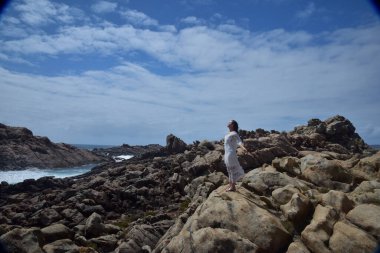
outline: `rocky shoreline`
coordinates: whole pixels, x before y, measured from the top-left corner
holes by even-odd
[[[117,252],[255,252],[259,253],[286,252],[290,253],[313,252],[374,252],[380,237],[380,152],[372,149],[359,137],[350,121],[341,116],[336,116],[323,121],[312,119],[305,125],[288,132],[266,131],[262,129],[239,132],[249,152],[245,154],[238,149],[239,159],[246,173],[235,192],[224,192],[227,183],[226,170],[223,161],[223,141],[198,141],[188,145],[173,135],[168,136],[166,147],[120,163],[111,162],[103,164],[82,177],[57,179],[47,177],[36,180],[27,180],[16,185],[0,184],[0,239],[10,252],[43,252],[47,253],[70,252]]]
[[[73,146],[63,143],[52,143],[49,138],[45,137],[35,136],[33,134],[29,129],[21,127],[11,127],[0,123],[0,170],[21,170],[29,167],[44,168],[56,168],[80,166],[87,164],[104,162],[110,159],[96,154],[87,150],[79,149]]]
[[[152,144],[141,146],[143,145],[136,145],[132,146],[127,144],[123,144],[123,145],[115,147],[105,148],[96,148],[91,151],[99,156],[110,157],[110,158],[122,155],[131,155],[135,157],[140,157],[145,154],[147,153],[160,151],[160,150],[164,148],[160,145],[158,144]]]

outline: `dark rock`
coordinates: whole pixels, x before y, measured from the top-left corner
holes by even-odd
[[[44,237],[46,242],[49,243],[57,240],[64,239],[73,239],[74,237],[74,233],[69,228],[62,224],[54,224],[47,227],[41,229],[42,234]]]
[[[171,134],[166,137],[166,149],[171,153],[181,153],[185,151],[186,149],[186,143],[181,140],[181,139],[177,137],[172,134]]]
[[[105,227],[103,223],[102,217],[98,214],[96,213],[94,213],[90,215],[86,221],[85,226],[85,234],[87,238],[91,238],[99,236],[104,234],[105,232]]]
[[[62,216],[63,216],[68,220],[74,224],[79,224],[83,219],[84,221],[84,216],[76,209],[71,209],[67,208],[69,209],[63,209],[65,210],[61,211]]]
[[[92,153],[98,154],[98,155],[112,158],[113,157],[123,155],[131,155],[137,157],[141,157],[145,155],[149,156],[150,153],[153,153],[160,152],[163,147],[161,145],[155,144],[151,144],[143,146],[139,145],[131,146],[127,144],[123,144],[122,146],[107,148],[95,148]]]
[[[98,163],[105,160],[104,157],[98,156],[87,150],[81,150],[66,144],[54,144],[46,137],[33,136],[33,133],[29,130],[25,128],[6,126],[1,128],[0,129],[0,168],[3,170],[9,170],[22,169],[28,167],[49,168],[78,166],[83,164]]]
[[[44,252],[49,253],[60,253],[65,252],[76,253],[80,253],[79,248],[74,242],[69,239],[61,239],[63,240],[58,240],[53,242],[49,244],[46,244],[43,248]]]
[[[317,126],[321,123],[322,123],[320,119],[312,118],[314,119],[310,119],[308,122],[308,126],[310,127],[311,126]]]
[[[44,243],[42,235],[40,229],[32,229],[16,228],[1,236],[0,239],[1,241],[10,253],[43,253],[43,252],[40,246]]]
[[[97,249],[102,252],[110,252],[114,250],[116,248],[118,240],[115,235],[106,235],[91,239],[88,241],[92,244],[95,244]]]
[[[167,221],[159,221],[152,224],[153,225],[147,224],[140,224],[133,226],[126,236],[126,241],[121,244],[114,252],[120,252],[137,253],[142,252],[142,248],[147,245],[152,248],[156,245],[158,241],[169,228],[173,223],[172,221]]]
[[[37,211],[31,218],[31,222],[32,220],[33,224],[43,226],[47,226],[61,219],[62,217],[56,210],[49,208],[48,209],[44,209]]]

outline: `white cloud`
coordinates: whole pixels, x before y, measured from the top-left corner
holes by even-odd
[[[126,19],[136,26],[105,23],[101,25],[66,26],[52,34],[41,33],[23,38],[16,37],[0,41],[0,60],[9,61],[15,56],[31,59],[36,55],[58,57],[76,53],[84,57],[93,57],[94,53],[112,56],[130,52],[143,52],[163,66],[180,70],[174,75],[162,76],[149,69],[149,65],[116,61],[115,66],[101,71],[85,71],[76,75],[45,76],[13,72],[0,67],[1,90],[0,95],[0,117],[10,124],[30,126],[44,135],[55,136],[56,140],[70,142],[126,143],[137,144],[163,142],[166,134],[173,132],[188,142],[204,138],[217,139],[224,135],[226,119],[236,118],[245,129],[253,129],[260,127],[281,130],[305,123],[311,117],[325,118],[339,113],[358,123],[364,136],[380,140],[378,131],[360,124],[373,126],[374,118],[379,119],[379,101],[375,94],[379,94],[380,24],[365,27],[351,28],[317,34],[311,34],[304,31],[290,32],[283,29],[253,33],[233,24],[222,24],[216,27],[198,26],[177,30],[174,26],[160,25],[157,21],[138,11],[128,10],[123,13]],[[363,103],[371,98],[374,103]]]
[[[91,6],[91,8],[94,12],[99,13],[104,13],[111,12],[115,11],[118,5],[117,3],[105,1],[99,1],[97,2]]]
[[[38,26],[56,22],[71,23],[77,18],[82,15],[82,12],[78,9],[70,7],[67,5],[59,3],[51,2],[47,0],[39,0],[29,1],[25,0],[22,3],[15,5],[15,10],[20,13],[20,19],[26,24],[30,26]]]
[[[181,19],[181,22],[186,24],[195,25],[200,25],[204,23],[204,21],[194,16],[188,16],[188,17]]]
[[[67,75],[52,77],[14,73],[1,68],[2,91],[0,98],[0,107],[8,109],[0,112],[1,118],[23,125],[30,125],[47,135],[54,129],[64,126],[60,138],[68,142],[87,141],[110,143],[147,143],[158,142],[163,144],[166,134],[172,132],[189,142],[198,139],[217,139],[224,135],[226,119],[236,118],[244,129],[254,129],[260,127],[281,130],[288,130],[297,124],[304,124],[311,117],[326,118],[335,114],[342,114],[354,122],[359,132],[367,141],[380,140],[379,132],[365,125],[373,126],[374,117],[379,119],[379,102],[376,98],[378,90],[380,48],[378,43],[380,26],[347,29],[315,36],[302,32],[289,32],[278,30],[257,35],[245,34],[244,38],[205,27],[187,28],[177,34],[137,30],[131,27],[110,27],[99,32],[95,28],[77,29],[87,42],[102,43],[107,38],[121,34],[126,37],[115,37],[110,45],[100,45],[110,49],[119,50],[126,43],[126,48],[143,50],[166,64],[178,63],[187,64],[189,70],[203,70],[195,73],[170,76],[160,76],[139,65],[126,62],[121,65],[101,71],[88,71],[78,75]],[[335,40],[316,45],[313,40],[324,40],[333,36]],[[354,40],[347,38],[357,38],[360,34],[360,39]],[[80,42],[79,47],[87,48]],[[372,98],[372,103],[364,103]],[[104,129],[103,138],[100,129]]]
[[[0,52],[0,60],[1,60],[5,62],[9,62],[22,64],[30,66],[34,66],[33,64],[28,61],[18,57],[10,57],[7,55]]]
[[[230,24],[222,24],[217,27],[219,31],[220,31],[233,34],[238,34],[236,35],[243,34],[248,35],[249,33],[250,32],[238,26]]]
[[[120,12],[123,17],[130,22],[135,25],[142,26],[158,26],[158,21],[148,16],[144,13],[140,12],[136,10],[129,10],[131,9],[124,11]]]
[[[173,33],[177,32],[177,28],[173,25],[162,25],[157,28],[160,30],[160,31]]]
[[[302,10],[297,12],[296,15],[297,18],[304,19],[309,17],[315,13],[316,9],[315,4],[313,2],[309,2],[305,9]]]

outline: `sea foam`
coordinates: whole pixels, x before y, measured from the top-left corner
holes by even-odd
[[[62,178],[74,176],[86,173],[96,166],[96,164],[89,164],[82,166],[78,167],[66,168],[44,169],[34,168],[29,168],[24,170],[10,171],[0,171],[0,182],[5,181],[12,184],[24,181],[26,179],[36,179],[47,176],[53,176],[57,178]]]

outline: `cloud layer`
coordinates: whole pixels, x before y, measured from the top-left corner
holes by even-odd
[[[189,142],[199,139],[220,139],[226,131],[226,122],[234,117],[244,129],[254,129],[260,127],[268,129],[287,130],[313,117],[326,118],[339,113],[352,120],[359,133],[370,143],[380,143],[379,85],[380,53],[380,23],[319,33],[278,29],[260,32],[253,32],[237,25],[230,21],[216,24],[193,16],[184,17],[179,21],[187,26],[163,24],[140,11],[121,7],[110,2],[100,1],[91,6],[94,15],[117,11],[120,23],[83,15],[84,11],[62,4],[38,1],[20,3],[14,7],[21,17],[20,23],[7,16],[2,20],[3,24],[12,25],[14,34],[8,29],[0,30],[5,39],[0,40],[0,59],[4,62],[25,62],[37,66],[60,58],[64,62],[74,56],[84,62],[93,59],[111,59],[113,64],[97,70],[81,66],[80,70],[63,72],[55,74],[22,71],[1,67],[0,116],[6,124],[30,126],[37,134],[50,136],[53,140],[73,143],[128,144],[163,143],[166,135],[172,132]],[[309,6],[302,12],[294,13],[304,19],[315,10],[315,5]],[[54,32],[47,32],[43,27],[49,24],[60,23],[52,27]],[[22,36],[21,31],[27,32],[28,36]]]

